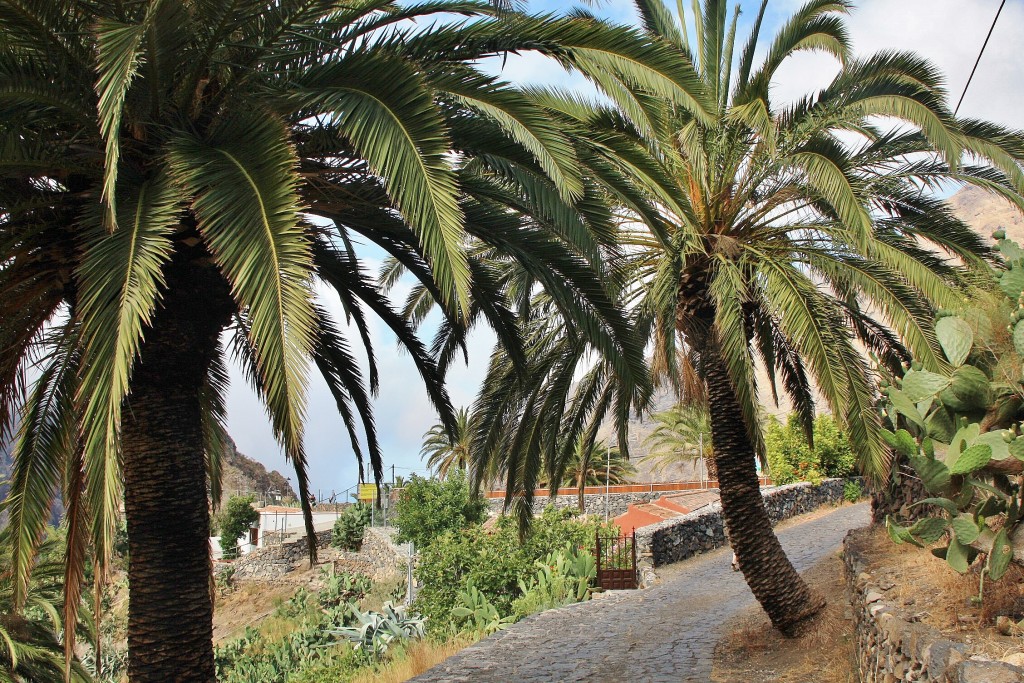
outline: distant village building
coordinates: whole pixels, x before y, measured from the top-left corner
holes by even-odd
[[[235,540],[242,556],[257,549],[291,540],[305,535],[305,525],[301,508],[277,505],[268,505],[255,508],[259,515],[258,525],[250,529],[248,533]],[[314,509],[312,514],[314,527],[318,532],[333,525],[340,513],[336,511],[318,511]],[[221,537],[215,536],[210,538],[212,555],[215,560],[223,558],[223,545]]]

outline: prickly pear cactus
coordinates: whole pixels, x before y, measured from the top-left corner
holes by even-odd
[[[976,340],[974,329],[965,319],[948,311],[939,311],[935,325],[936,337],[946,363],[943,367],[925,368],[918,361],[905,368],[903,376],[883,383],[883,408],[893,428],[884,434],[894,452],[908,461],[929,495],[914,503],[935,512],[910,522],[901,523],[891,515],[886,517],[886,528],[894,542],[934,548],[930,551],[962,574],[983,554],[984,562],[980,569],[981,581],[1000,578],[1006,571],[1013,556],[1012,537],[1024,514],[1018,475],[1024,471],[1024,437],[1021,432],[1024,377],[994,379],[991,368],[997,360],[985,340]],[[1015,353],[1024,358],[1024,251],[1000,230],[993,234],[1006,267],[994,275],[999,290],[1014,304],[1007,329]]]

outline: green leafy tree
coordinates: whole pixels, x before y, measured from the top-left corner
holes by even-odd
[[[226,558],[237,558],[239,547],[239,539],[247,535],[250,528],[259,523],[259,514],[253,506],[255,498],[250,496],[232,496],[216,515],[215,520],[216,529],[221,541],[221,546]]]
[[[940,196],[921,190],[939,183],[980,185],[1023,207],[1022,135],[986,122],[953,117],[940,73],[916,55],[895,51],[855,58],[842,16],[851,3],[810,0],[785,21],[773,38],[762,42],[763,1],[746,39],[737,38],[737,17],[723,0],[696,3],[692,42],[682,4],[671,10],[659,0],[637,0],[638,13],[651,39],[674,46],[700,77],[703,91],[717,104],[706,117],[641,92],[620,113],[566,102],[557,111],[592,127],[591,138],[618,141],[634,124],[637,155],[653,150],[646,162],[635,161],[636,181],[655,201],[657,212],[635,202],[625,204],[620,256],[610,277],[636,312],[635,328],[651,342],[653,371],[690,400],[706,397],[725,522],[744,578],[775,626],[791,635],[824,604],[799,577],[775,536],[758,488],[756,460],[763,454],[756,376],[758,364],[768,370],[769,389],[790,394],[806,433],[812,433],[815,386],[848,437],[862,470],[879,477],[890,460],[875,403],[874,385],[864,348],[892,368],[912,352],[928,367],[940,366],[931,319],[932,306],[948,307],[959,301],[963,271],[955,263],[977,264],[991,252]],[[618,424],[620,447],[625,445],[625,419],[636,385],[607,356],[569,390],[579,361],[555,350],[580,347],[555,311],[535,349],[542,385],[517,387],[513,379],[484,388],[478,412],[497,416],[481,422],[480,458],[512,458],[510,499],[526,514],[532,474],[542,469],[535,452],[554,442],[559,431],[608,413]],[[842,65],[827,86],[791,103],[777,102],[769,85],[792,55],[809,50],[833,55]]]
[[[435,538],[448,531],[456,531],[483,521],[487,515],[487,502],[472,494],[465,474],[458,470],[453,470],[445,480],[428,479],[414,475],[406,487],[401,490],[396,506],[395,525],[398,529],[398,542],[412,541],[419,549],[428,546]]]
[[[424,440],[420,455],[427,458],[427,466],[441,478],[445,478],[452,469],[466,470],[470,462],[471,434],[470,426],[471,418],[468,408],[461,408],[456,411],[454,429],[450,432],[443,423],[435,424],[424,436]]]
[[[331,542],[333,546],[352,551],[360,551],[365,534],[366,527],[370,525],[372,518],[372,512],[370,507],[362,503],[357,503],[347,507],[341,514],[333,526]]]
[[[586,160],[576,159],[572,143],[532,96],[478,70],[480,59],[530,49],[606,84],[613,100],[623,86],[642,82],[682,108],[701,110],[709,104],[693,97],[693,70],[635,32],[579,17],[527,17],[484,2],[446,1],[410,4],[386,0],[242,0],[230,3],[178,0],[114,3],[85,0],[3,0],[0,4],[3,160],[0,182],[0,433],[20,424],[11,494],[15,604],[23,606],[32,559],[53,491],[62,487],[69,521],[64,622],[72,630],[90,548],[104,577],[123,499],[129,535],[129,674],[133,681],[213,680],[212,605],[209,588],[207,483],[217,498],[225,369],[222,331],[266,408],[276,437],[295,466],[311,554],[315,558],[303,438],[309,370],[315,367],[331,391],[358,458],[368,457],[376,480],[381,478],[380,446],[369,406],[379,379],[367,315],[380,317],[409,352],[443,421],[455,423],[436,361],[364,269],[352,244],[364,239],[394,256],[460,330],[478,319],[510,331],[511,310],[465,249],[471,239],[526,265],[545,286],[561,287],[559,297],[607,322],[620,317],[600,281],[598,263],[578,256],[593,252],[595,217],[607,215]],[[344,332],[315,297],[324,287],[336,294],[370,364],[364,373]],[[23,386],[26,368],[42,358],[30,387]],[[167,524],[167,500],[175,501],[175,524]],[[614,324],[610,337],[624,335],[625,324]]]
[[[774,416],[768,418],[765,430],[765,448],[770,474],[774,483],[785,484],[800,481],[815,481],[825,478],[850,476],[856,469],[856,458],[845,435],[831,415],[821,414],[815,417],[813,425],[813,445],[809,441],[797,415],[789,414],[784,425]]]

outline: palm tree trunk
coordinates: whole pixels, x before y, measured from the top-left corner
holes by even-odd
[[[705,351],[704,357],[714,452],[723,514],[730,541],[745,579],[756,598],[776,628],[786,635],[797,635],[801,625],[823,607],[825,601],[812,593],[786,556],[774,532],[761,495],[753,448],[745,425],[745,421],[724,362],[717,353]]]
[[[126,514],[129,545],[129,679],[134,683],[177,681],[215,681],[212,638],[211,560],[209,542],[209,510],[199,395],[220,333],[229,318],[226,286],[210,266],[194,263],[175,263],[167,269],[168,284],[162,306],[157,312],[133,375],[132,390],[125,407],[122,440]]]
[[[581,467],[577,475],[578,497],[578,509],[581,514],[585,512],[585,495],[586,473],[586,467]]]

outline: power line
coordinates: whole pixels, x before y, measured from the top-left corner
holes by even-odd
[[[982,46],[976,61],[968,79],[956,108],[953,115],[956,116],[962,103],[980,62],[980,61],[990,39],[1002,10],[1007,0],[1002,0],[996,14],[985,40]]]

